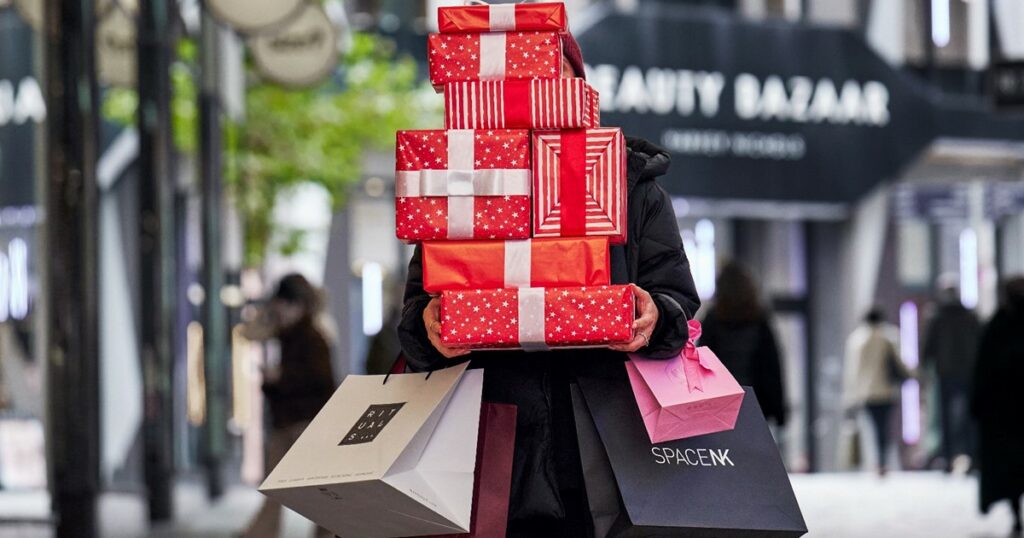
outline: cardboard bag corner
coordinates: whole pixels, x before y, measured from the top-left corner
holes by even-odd
[[[387,376],[349,375],[260,487],[261,492],[336,534],[344,536],[379,537],[416,536],[468,532],[470,527],[483,376],[482,370],[467,370],[468,362],[432,373],[398,374]]]

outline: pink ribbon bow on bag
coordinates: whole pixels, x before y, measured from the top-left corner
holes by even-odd
[[[701,336],[702,330],[700,322],[695,320],[690,320],[688,323],[688,340],[684,346],[682,354],[682,363],[688,389],[690,392],[697,391],[703,392],[702,379],[705,370],[711,372],[711,368],[701,357],[696,345],[696,340]]]

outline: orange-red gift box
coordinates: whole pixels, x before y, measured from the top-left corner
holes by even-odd
[[[536,78],[559,78],[562,74],[562,50],[560,38],[556,32],[495,32],[489,33],[434,34],[428,35],[428,64],[431,83],[439,89],[446,83],[461,81],[500,80],[526,80]]]
[[[422,243],[423,288],[431,294],[449,290],[462,290],[482,288],[558,287],[606,285],[610,283],[609,241],[602,237],[568,239],[555,238],[500,241],[430,241]]]
[[[425,240],[464,239],[524,239],[530,237],[530,170],[529,133],[525,130],[494,129],[485,131],[461,130],[407,130],[397,132],[396,149],[396,231],[399,239],[410,242]]]
[[[543,3],[485,5],[443,7],[438,8],[438,25],[440,33],[460,33],[514,31],[563,31],[568,29],[568,25],[564,2],[545,2]]]
[[[541,350],[560,347],[600,347],[629,341],[633,338],[634,296],[629,286],[614,285],[609,286],[549,288],[512,288],[481,290],[446,291],[441,294],[441,340],[445,345],[458,348],[480,349],[519,348],[529,350]]]

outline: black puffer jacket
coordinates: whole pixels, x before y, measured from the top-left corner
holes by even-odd
[[[534,521],[533,529],[565,529],[572,533],[578,509],[569,498],[582,487],[568,384],[576,376],[603,369],[619,368],[626,355],[608,350],[564,350],[535,353],[490,351],[471,354],[472,366],[486,369],[484,400],[516,404],[519,408],[510,515],[513,529],[519,522]],[[664,150],[643,140],[628,138],[628,201],[627,244],[611,248],[612,282],[618,284],[632,282],[652,294],[659,310],[659,318],[649,344],[639,352],[650,357],[669,358],[680,351],[687,338],[687,320],[692,318],[700,305],[682,243],[670,196],[653,180],[668,170],[670,157]],[[399,337],[411,369],[421,371],[447,366],[445,359],[429,342],[422,318],[423,310],[431,298],[422,288],[421,254],[418,247],[410,263]]]

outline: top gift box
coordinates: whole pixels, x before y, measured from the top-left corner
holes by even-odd
[[[440,33],[467,33],[521,31],[565,31],[568,27],[564,3],[559,2],[544,3],[487,5],[478,5],[454,7],[442,7],[438,9],[438,25]]]

